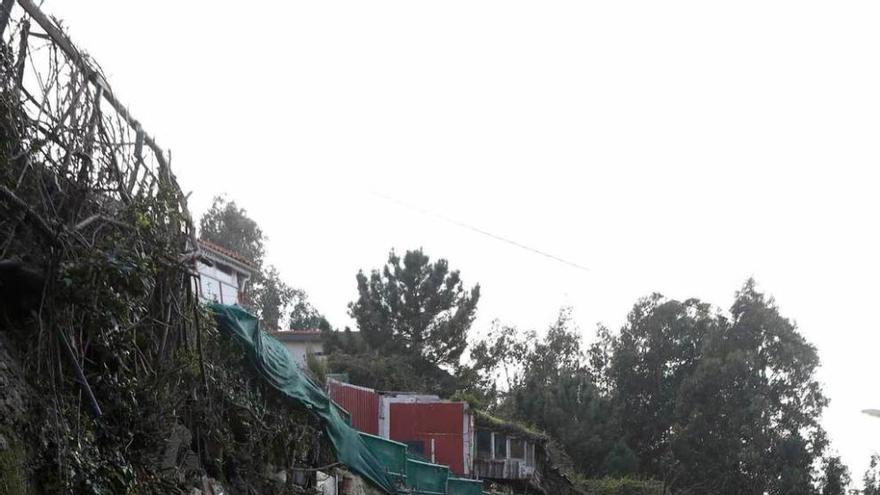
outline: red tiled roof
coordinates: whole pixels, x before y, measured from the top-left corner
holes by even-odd
[[[209,241],[200,239],[198,241],[201,247],[208,251],[212,251],[232,259],[244,265],[252,268],[255,270],[258,268],[256,264],[239,253]]]

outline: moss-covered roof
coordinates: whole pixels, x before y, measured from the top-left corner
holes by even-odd
[[[536,430],[516,421],[498,417],[484,411],[478,410],[474,410],[475,423],[477,427],[482,427],[515,435],[524,437],[537,442],[546,442],[549,437],[543,432]]]

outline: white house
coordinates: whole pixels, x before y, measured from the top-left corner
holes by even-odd
[[[202,301],[211,301],[229,305],[244,305],[242,294],[247,284],[256,274],[258,270],[257,266],[239,254],[216,244],[203,240],[199,240],[201,256],[197,263],[197,270],[200,276],[200,280],[198,293]]]
[[[324,349],[321,331],[316,329],[308,330],[293,330],[272,332],[271,335],[281,342],[287,349],[290,354],[302,367],[306,368],[306,363],[307,355],[311,354],[321,360],[325,359]]]

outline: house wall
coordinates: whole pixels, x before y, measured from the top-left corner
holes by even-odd
[[[229,305],[240,303],[239,294],[241,283],[239,279],[239,275],[230,268],[225,269],[217,262],[212,267],[200,261],[197,264],[197,270],[200,275],[200,289],[199,294],[202,300],[217,302]]]
[[[379,435],[379,405],[380,401],[379,394],[372,389],[344,383],[329,379],[328,384],[329,394],[332,400],[347,410],[351,415],[352,425],[360,431],[374,435]]]
[[[465,423],[463,418],[466,414],[465,404],[456,402],[409,403],[403,402],[391,402],[389,406],[389,438],[410,445],[412,451],[417,442],[422,445],[424,457],[431,462],[448,466],[453,473],[460,475],[469,474],[465,461]]]
[[[281,340],[282,344],[286,347],[288,351],[297,363],[304,368],[306,367],[306,357],[308,353],[316,354],[321,359],[323,359],[323,344],[319,341],[310,342],[296,341],[287,341]]]

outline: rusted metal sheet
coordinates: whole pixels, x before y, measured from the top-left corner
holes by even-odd
[[[410,451],[419,452],[427,461],[448,466],[452,472],[458,475],[465,475],[465,435],[464,420],[466,413],[465,404],[457,402],[418,402],[414,403],[391,403],[389,407],[390,419],[390,438],[407,444]]]
[[[360,431],[374,435],[379,435],[379,394],[375,391],[365,387],[361,387],[332,380],[328,380],[329,395],[331,399],[348,411],[351,415],[351,425]]]

